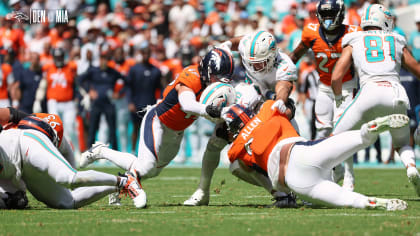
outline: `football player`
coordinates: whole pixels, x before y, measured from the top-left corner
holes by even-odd
[[[350,69],[346,71],[343,80],[342,92],[345,99],[340,108],[334,111],[334,95],[331,88],[331,76],[335,65],[342,51],[341,43],[343,36],[351,32],[359,31],[361,27],[345,25],[342,23],[345,15],[345,8],[343,0],[320,0],[317,5],[317,15],[319,23],[315,24],[311,23],[304,27],[300,44],[294,50],[290,55],[291,59],[295,64],[310,48],[314,53],[316,60],[317,71],[320,77],[317,96],[315,102],[315,111],[317,135],[317,139],[326,137],[330,135],[333,128],[334,121],[339,115],[340,111],[350,103],[357,88],[357,82]],[[351,159],[346,165],[346,172],[344,179],[343,186],[352,190],[353,185],[351,181],[353,170]],[[340,164],[340,168],[336,168],[338,172],[343,169]]]
[[[407,47],[407,42],[403,36],[393,32],[393,22],[391,13],[383,6],[379,4],[373,4],[366,8],[361,20],[363,31],[347,34],[342,41],[343,50],[332,75],[332,87],[335,97],[335,101],[338,107],[345,99],[346,94],[342,93],[343,79],[351,65],[355,66],[360,78],[360,89],[355,98],[338,120],[334,128],[333,134],[338,134],[344,131],[359,129],[363,123],[379,116],[394,114],[406,114],[409,107],[409,100],[405,90],[401,84],[399,73],[402,65],[413,73],[416,77],[420,79],[420,65],[412,56]],[[392,142],[407,170],[407,176],[420,197],[420,176],[416,167],[414,150],[409,144],[409,127],[405,126],[399,129],[391,130]]]
[[[54,208],[75,209],[91,203],[110,193],[117,191],[127,192],[133,200],[136,205],[144,193],[139,186],[135,174],[127,173],[123,176],[115,176],[95,171],[77,171],[66,161],[57,148],[60,143],[57,132],[53,127],[55,118],[50,115],[45,115],[43,119],[41,114],[34,116],[25,116],[13,109],[6,108],[0,110],[0,121],[2,126],[8,123],[15,124],[17,128],[4,130],[0,134],[0,162],[1,166],[0,179],[5,180],[10,180],[19,191],[8,197],[5,202],[6,207],[22,208],[26,205],[24,193],[27,188],[37,200],[43,202],[48,206]]]
[[[218,81],[226,83],[230,82],[234,68],[233,57],[223,49],[215,48],[208,52],[198,65],[187,66],[178,77],[166,87],[163,94],[163,98],[160,102],[149,108],[144,116],[140,131],[138,158],[128,153],[123,153],[107,148],[105,144],[99,143],[94,144],[92,148],[82,154],[80,166],[83,167],[99,158],[104,158],[114,163],[125,170],[136,173],[142,180],[159,175],[163,168],[171,162],[178,152],[185,129],[191,125],[197,118],[197,116],[203,116],[213,118],[220,118],[221,110],[215,106],[209,105],[207,106],[198,102],[202,92],[210,83]],[[146,199],[142,207],[146,206]]]
[[[312,141],[308,141],[298,135],[288,118],[283,114],[271,109],[274,101],[268,99],[262,106],[258,114],[251,119],[248,117],[244,119],[245,114],[250,114],[245,107],[233,106],[223,116],[228,124],[231,138],[236,137],[229,149],[228,154],[230,162],[237,162],[245,168],[252,169],[258,168],[259,171],[268,175],[273,188],[285,192],[291,190],[304,200],[316,204],[337,207],[345,207],[392,210],[403,210],[407,209],[407,203],[398,199],[385,199],[367,196],[347,190],[333,182],[330,177],[331,169],[343,161],[350,155],[374,143],[380,133],[388,130],[393,131],[402,127],[407,127],[409,119],[406,115],[394,115],[378,118],[363,125],[360,130],[350,131],[323,139]]]
[[[297,81],[296,67],[287,55],[283,53],[277,48],[275,39],[273,35],[266,31],[258,31],[258,32],[239,37],[233,38],[221,44],[221,47],[229,51],[229,52],[238,50],[242,59],[242,63],[245,67],[246,71],[246,79],[252,86],[251,91],[244,91],[242,96],[252,98],[254,88],[263,99],[277,99],[273,105],[273,109],[277,109],[279,112],[284,113],[293,118],[292,109],[287,108],[288,99],[293,87],[293,81]],[[198,189],[183,204],[190,206],[208,205],[209,201],[211,180],[214,172],[218,165],[220,158],[220,151],[226,146],[227,142],[220,134],[223,134],[223,127],[217,126],[207,145],[206,150],[203,157],[200,182]],[[285,193],[276,192],[272,194],[276,200],[275,205],[281,207],[295,206],[295,201],[291,196]],[[251,103],[255,103],[250,101],[242,104]],[[241,88],[234,88],[240,91]],[[298,124],[294,123],[296,128]]]

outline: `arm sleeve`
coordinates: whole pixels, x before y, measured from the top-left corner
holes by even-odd
[[[196,101],[196,97],[194,93],[190,91],[184,91],[178,95],[178,99],[182,110],[187,113],[191,113],[196,114],[201,116],[206,115],[207,115],[206,110],[206,105],[199,103]]]
[[[290,58],[290,57],[283,53],[280,53],[282,60],[278,66],[276,74],[276,80],[279,81],[279,80],[286,81],[296,81],[298,78],[297,73],[297,69],[295,65]]]
[[[354,33],[349,33],[344,36],[342,40],[342,48],[343,48],[348,45],[351,45],[356,37],[355,37],[358,33],[356,32],[352,32]]]

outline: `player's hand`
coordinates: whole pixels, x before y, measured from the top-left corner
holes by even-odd
[[[283,100],[280,99],[276,101],[271,107],[272,110],[276,110],[276,109],[280,112],[278,113],[284,114],[286,112],[287,108]]]
[[[336,108],[339,108],[343,102],[344,102],[345,98],[344,96],[340,94],[341,95],[335,95],[335,102]]]
[[[33,109],[32,109],[34,113],[38,113],[42,112],[41,102],[39,101],[35,101],[33,105]]]
[[[208,105],[206,108],[206,113],[212,118],[220,118],[221,116],[221,108],[217,107],[218,106]]]

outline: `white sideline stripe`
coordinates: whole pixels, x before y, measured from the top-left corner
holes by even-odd
[[[260,213],[256,212],[251,212],[249,213],[220,213],[214,214],[212,215],[219,216],[240,216],[244,215],[242,216],[249,215],[265,215],[269,214],[268,212],[264,212]]]
[[[186,198],[192,196],[190,195],[174,195],[170,197],[177,198]],[[221,195],[211,194],[210,197],[217,197]]]
[[[160,177],[155,179],[155,181],[163,180],[164,181],[169,181],[174,180],[172,181],[185,180],[197,180],[200,178],[196,177],[188,177],[180,176],[176,176],[174,177]]]
[[[140,211],[134,211],[129,213],[132,214],[174,214],[178,212],[175,211],[160,211],[162,212],[156,211],[152,211],[150,212],[142,210],[138,210]]]

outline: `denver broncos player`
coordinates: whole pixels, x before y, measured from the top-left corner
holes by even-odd
[[[123,153],[107,148],[105,144],[96,143],[87,151],[82,153],[80,166],[83,167],[97,159],[104,158],[127,170],[131,170],[138,174],[139,177],[143,179],[154,177],[158,175],[164,167],[170,163],[178,152],[185,129],[193,123],[197,118],[197,116],[207,116],[213,118],[220,118],[221,111],[217,108],[210,105],[206,106],[198,102],[202,92],[210,83],[218,81],[229,83],[234,69],[233,57],[227,52],[218,48],[214,48],[207,53],[205,57],[201,60],[200,65],[194,65],[186,67],[178,77],[165,88],[163,95],[163,99],[152,107],[148,109],[143,119],[140,130],[140,138],[139,143],[138,158],[128,153]]]
[[[274,101],[268,99],[262,106],[259,112],[252,119],[244,114],[250,114],[245,110],[235,106],[225,113],[229,116],[222,116],[228,124],[229,130],[233,132],[229,137],[236,137],[230,147],[228,157],[231,162],[238,162],[241,167],[250,173],[254,170],[267,177],[272,188],[286,192],[290,190],[297,194],[301,199],[316,204],[337,207],[346,207],[391,210],[404,210],[408,207],[406,202],[398,199],[385,199],[367,196],[347,190],[330,180],[331,169],[352,154],[374,143],[380,132],[397,129],[407,125],[409,120],[408,116],[397,114],[378,118],[363,125],[361,129],[342,133],[322,140],[308,141],[298,135],[288,118],[283,114],[271,109]],[[244,172],[247,182],[255,184],[245,170]]]
[[[343,36],[348,33],[361,30],[359,26],[350,26],[342,24],[345,12],[345,8],[343,0],[321,0],[317,5],[317,16],[320,24],[315,24],[311,23],[304,27],[301,40],[299,44],[290,55],[291,59],[295,64],[310,48],[314,52],[316,60],[317,71],[320,77],[320,84],[318,90],[319,91],[315,102],[315,112],[316,118],[317,138],[327,137],[331,132],[333,127],[334,113],[334,97],[331,88],[331,77],[334,66],[340,56],[342,50],[341,43]],[[344,107],[353,97],[353,93],[357,86],[357,83],[349,70],[345,75],[343,89],[343,96],[346,96],[346,100],[343,104]]]
[[[342,24],[345,12],[345,8],[343,0],[320,0],[317,5],[317,15],[319,24],[308,24],[303,30],[300,44],[294,50],[290,55],[291,59],[296,63],[309,49],[313,50],[316,60],[317,71],[320,77],[320,81],[317,96],[315,102],[315,113],[317,134],[316,139],[327,137],[331,134],[333,128],[334,120],[339,117],[340,113],[352,100],[357,87],[357,81],[353,76],[350,70],[347,71],[343,80],[342,94],[344,98],[342,103],[338,109],[334,111],[334,95],[331,88],[331,76],[335,65],[342,51],[341,42],[344,35],[353,32],[362,30],[357,26],[350,26]],[[345,165],[346,169],[343,185],[352,189],[351,177],[353,172],[352,161],[348,160]],[[336,168],[337,171],[343,170],[340,164],[340,168]]]
[[[71,62],[65,64],[65,53],[63,48],[54,48],[52,54],[53,54],[54,64],[44,66],[45,76],[41,81],[37,90],[33,107],[33,111],[37,113],[41,112],[41,102],[46,95],[48,113],[60,115],[63,119],[63,123],[65,127],[66,133],[75,144],[77,144],[75,129],[76,109],[76,105],[74,100],[75,94],[75,78],[77,69],[75,64]]]

